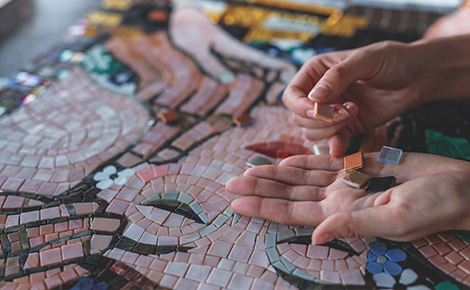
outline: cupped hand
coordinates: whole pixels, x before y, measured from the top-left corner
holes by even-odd
[[[247,170],[243,176],[232,179],[226,185],[227,191],[243,196],[232,202],[232,210],[243,215],[262,218],[285,224],[294,225],[317,226],[312,236],[312,243],[321,244],[336,238],[375,236],[401,241],[410,241],[426,235],[445,230],[470,230],[470,165],[466,162],[428,154],[414,153],[404,153],[399,165],[386,164],[377,162],[377,153],[364,154],[365,167],[359,170],[374,177],[396,176],[398,185],[382,192],[372,193],[346,185],[341,180],[345,174],[342,159],[322,155],[296,156],[286,159],[278,166],[260,166]]]
[[[304,136],[310,140],[319,140],[327,138],[330,149],[330,154],[337,157],[343,155],[352,136],[373,129],[410,108],[417,106],[421,103],[421,88],[420,71],[421,63],[420,52],[411,45],[395,42],[383,42],[364,47],[359,49],[318,55],[307,62],[298,72],[286,89],[283,98],[284,104],[294,113],[294,123],[304,128]],[[317,118],[313,116],[314,101],[328,104],[334,108],[335,114],[331,123]]]

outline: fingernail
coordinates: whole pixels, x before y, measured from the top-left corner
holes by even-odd
[[[334,235],[330,234],[325,234],[316,239],[312,239],[312,245],[318,245],[323,244],[332,240],[335,238]]]
[[[308,110],[306,113],[306,115],[310,118],[314,118],[315,116],[315,111],[313,110]]]
[[[316,101],[320,101],[325,98],[329,95],[331,91],[331,87],[327,84],[325,82],[314,87],[310,93],[308,94],[308,98],[311,100]]]
[[[343,108],[339,111],[342,112],[348,116],[349,118],[351,115],[346,108]]]
[[[348,116],[350,116],[354,114],[356,112],[357,108],[354,104],[348,103],[350,104],[348,104],[344,107],[345,111],[345,114],[346,112]]]

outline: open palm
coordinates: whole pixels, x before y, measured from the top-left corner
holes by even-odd
[[[312,242],[323,243],[335,238],[345,237],[376,236],[397,240],[411,240],[438,231],[454,229],[470,229],[470,216],[468,209],[470,202],[470,166],[465,162],[427,154],[405,153],[398,166],[376,162],[377,153],[364,154],[365,167],[361,171],[375,177],[396,176],[398,185],[384,192],[370,194],[361,189],[356,189],[345,184],[341,180],[345,173],[343,169],[343,160],[326,156],[296,156],[285,160],[278,166],[261,166],[250,169],[242,176],[233,179],[226,184],[227,191],[244,196],[232,202],[232,209],[238,213],[250,216],[264,218],[281,223],[314,226],[318,225],[312,237]]]

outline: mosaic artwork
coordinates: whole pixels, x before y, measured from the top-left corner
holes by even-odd
[[[398,243],[378,238],[339,239],[322,245],[310,245],[314,228],[279,224],[234,213],[229,205],[237,196],[226,191],[224,186],[229,179],[241,175],[247,168],[265,164],[276,164],[288,156],[317,153],[322,144],[304,140],[281,101],[282,91],[303,62],[316,53],[353,47],[387,38],[408,41],[418,38],[443,13],[434,11],[394,10],[362,6],[328,7],[268,1],[218,3],[224,5],[186,5],[159,0],[145,1],[106,0],[101,11],[91,12],[68,31],[60,43],[36,58],[19,72],[0,82],[0,289],[415,289],[464,289],[470,287],[470,244],[467,232],[440,233],[409,243]],[[422,127],[422,121],[432,108],[412,111],[363,136],[352,139],[349,152],[380,151],[383,145],[417,151],[455,153],[461,159],[469,158],[468,136],[452,134],[435,126]],[[388,179],[375,184],[375,191],[394,183]],[[420,142],[411,142],[410,131]],[[279,22],[290,29],[280,30]]]

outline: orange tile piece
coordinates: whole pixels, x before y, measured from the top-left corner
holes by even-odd
[[[254,120],[250,115],[245,113],[238,117],[234,118],[232,120],[235,125],[239,127],[246,126],[253,123],[254,121]]]
[[[181,119],[181,115],[176,111],[174,110],[170,110],[166,112],[159,113],[158,116],[165,124],[169,124],[174,123],[180,120]]]
[[[329,122],[333,122],[334,110],[334,108],[326,104],[315,102],[314,105],[314,115],[315,117],[323,120]]]
[[[168,15],[166,11],[158,10],[153,10],[148,13],[148,16],[147,16],[150,21],[159,22],[164,22],[168,17]]]
[[[346,172],[350,172],[353,169],[359,169],[363,167],[364,167],[363,160],[363,154],[362,152],[358,152],[344,157],[344,168]]]

